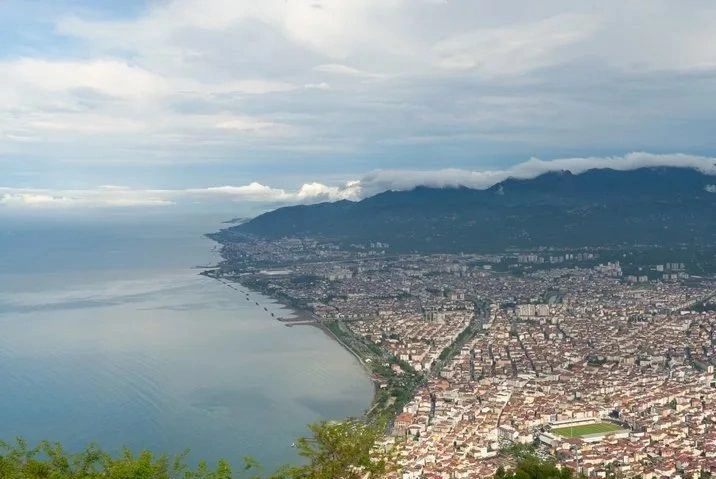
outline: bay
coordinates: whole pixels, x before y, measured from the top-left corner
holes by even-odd
[[[236,291],[216,281],[199,275],[199,267],[217,262],[215,244],[201,235],[220,227],[219,218],[175,217],[140,221],[134,218],[74,219],[5,219],[0,235],[0,438],[7,440],[20,435],[32,441],[47,439],[60,441],[75,450],[93,441],[114,452],[123,446],[173,453],[191,448],[190,461],[224,457],[237,464],[245,454],[258,458],[268,469],[297,459],[291,444],[309,422],[358,415],[369,407],[373,387],[356,360],[318,329],[304,326],[289,328],[270,317],[292,314],[279,304],[255,292]]]

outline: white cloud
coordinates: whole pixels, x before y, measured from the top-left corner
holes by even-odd
[[[337,64],[322,64],[315,67],[314,66],[314,70],[319,72],[335,74],[352,75],[357,75],[359,76],[364,74],[359,70],[345,65]]]
[[[76,208],[165,206],[172,204],[170,200],[157,196],[156,193],[125,189],[108,192],[102,189],[92,190],[58,191],[24,189],[0,188],[0,207],[7,207],[12,209],[23,208],[40,209],[53,208],[57,209]]]
[[[237,186],[228,185],[199,188],[177,189],[138,189],[113,185],[104,185],[91,189],[59,190],[0,187],[0,206],[14,209],[71,208],[115,208],[168,206],[187,201],[237,201],[273,204],[310,203],[322,201],[331,201],[345,199],[359,199],[361,190],[359,182],[350,182],[341,186],[328,186],[317,182],[307,183],[294,190],[270,187],[257,182],[253,182],[247,185]]]
[[[218,91],[232,91],[241,92],[249,94],[261,94],[277,92],[284,92],[296,89],[294,85],[286,82],[265,80],[242,80],[244,81],[230,82],[215,90]]]
[[[569,170],[576,174],[595,168],[609,168],[617,170],[630,170],[643,167],[673,166],[694,168],[711,175],[716,175],[716,158],[678,154],[661,155],[639,152],[623,156],[607,157],[568,158],[545,161],[534,158],[507,169],[474,171],[457,169],[423,170],[376,170],[361,178],[336,185],[329,185],[319,182],[307,182],[293,190],[274,187],[255,182],[246,185],[236,186],[229,185],[181,189],[138,189],[114,185],[103,185],[93,189],[73,190],[58,190],[0,187],[0,206],[16,209],[67,208],[100,208],[166,206],[192,201],[235,201],[261,203],[269,207],[290,204],[307,204],[325,201],[358,200],[386,190],[406,190],[418,186],[487,188],[510,177],[519,178],[532,178],[549,171]],[[705,190],[716,193],[716,185],[708,185]]]
[[[559,15],[537,22],[497,28],[479,29],[457,34],[436,44],[433,48],[437,63],[442,68],[448,70],[475,70],[485,75],[493,76],[510,75],[522,73],[568,59],[558,55],[560,49],[584,41],[593,35],[598,25],[598,18],[585,15]]]
[[[277,123],[256,118],[236,116],[220,120],[216,125],[217,128],[225,130],[231,130],[243,132],[256,132],[271,129],[286,127],[286,125],[282,125]]]
[[[320,183],[315,182],[302,185],[295,196],[301,201],[310,200],[342,200],[347,199],[352,200],[359,199],[362,192],[360,182],[355,181],[351,181],[343,185],[336,187],[327,186]]]
[[[323,64],[313,67],[313,71],[334,75],[359,77],[368,78],[384,78],[388,75],[363,71],[346,65],[332,63],[330,64]]]
[[[663,151],[685,151],[697,144],[703,152],[715,147],[710,121],[716,106],[716,7],[699,0],[678,2],[605,0],[596,2],[506,0],[501,2],[420,0],[163,0],[113,19],[111,12],[93,12],[102,2],[79,8],[69,1],[51,9],[38,22],[55,28],[41,33],[46,47],[25,48],[21,37],[8,40],[8,53],[0,58],[0,152],[14,158],[18,170],[27,170],[38,157],[49,163],[152,164],[180,168],[183,163],[209,161],[233,166],[267,159],[262,166],[278,173],[285,161],[349,161],[355,158],[376,158],[364,168],[391,167],[390,159],[414,158],[416,168],[432,169],[493,158],[553,154],[557,151],[630,151],[637,147]],[[7,8],[21,8],[21,1]]]
[[[309,89],[322,90],[326,90],[330,89],[330,85],[326,82],[322,82],[318,83],[309,83],[304,85],[304,88]]]
[[[535,158],[503,170],[486,170],[476,171],[457,169],[450,169],[415,171],[405,170],[377,170],[361,178],[361,186],[368,195],[387,190],[407,190],[419,185],[437,187],[455,187],[462,186],[479,189],[484,189],[508,178],[529,179],[550,171],[568,170],[575,174],[598,168],[607,168],[623,171],[646,167],[672,166],[693,168],[712,175],[716,175],[716,158],[681,154],[654,154],[642,152],[635,152],[623,156],[603,157],[569,158],[550,160],[542,160]]]
[[[251,0],[173,0],[153,4],[141,18],[135,20],[109,21],[92,21],[72,16],[65,17],[58,24],[58,31],[65,34],[81,37],[113,47],[141,46],[150,45],[161,51],[175,51],[169,44],[177,31],[197,30],[223,32],[247,23],[260,23],[277,30],[294,42],[331,58],[343,58],[360,46],[368,37],[374,42],[391,38],[398,43],[400,39],[389,34],[391,30],[373,21],[377,12],[390,12],[395,15],[401,11],[391,12],[395,7],[405,4],[405,0],[337,0],[309,1],[263,0],[259,2]]]
[[[167,88],[167,81],[161,77],[137,66],[133,66],[121,61],[113,59],[105,59],[86,61],[52,61],[41,59],[25,58],[15,61],[0,63],[0,78],[15,84],[19,84],[26,88],[36,88],[43,91],[65,92],[69,90],[80,88],[87,88],[113,96],[126,97],[144,97],[157,94]]]
[[[279,188],[273,188],[254,181],[248,185],[240,186],[224,186],[201,188],[187,189],[189,190],[168,192],[168,194],[179,195],[184,194],[201,197],[218,196],[230,199],[239,199],[249,201],[276,202],[289,201],[297,197]]]

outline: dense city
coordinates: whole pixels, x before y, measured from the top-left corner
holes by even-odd
[[[597,250],[507,252],[502,254],[393,255],[388,244],[343,245],[309,238],[288,238],[270,241],[247,236],[223,239],[223,264],[205,274],[257,289],[305,313],[298,318],[278,318],[290,326],[314,324],[325,329],[354,354],[375,380],[376,396],[369,415],[390,417],[384,445],[395,446],[401,467],[394,478],[407,479],[431,478],[452,479],[491,477],[500,468],[514,464],[514,451],[525,449],[590,477],[701,478],[716,472],[716,393],[714,374],[716,343],[716,282],[711,276],[690,274],[690,265],[676,255],[654,264],[621,264]]]

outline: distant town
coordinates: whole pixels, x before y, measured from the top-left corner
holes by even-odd
[[[305,237],[268,240],[244,234],[222,239],[222,264],[204,273],[225,282],[237,282],[270,295],[305,314],[279,319],[292,326],[315,324],[333,336],[358,358],[376,383],[375,401],[366,416],[390,420],[384,443],[398,445],[401,479],[491,477],[499,467],[513,465],[516,451],[526,450],[591,477],[700,478],[716,472],[716,279],[681,253],[597,249],[510,251],[500,254],[392,254],[390,244],[381,241],[347,245]]]

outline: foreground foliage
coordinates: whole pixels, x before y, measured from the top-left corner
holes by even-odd
[[[197,467],[189,467],[185,461],[187,453],[176,456],[156,455],[148,450],[136,454],[126,449],[119,455],[113,456],[92,445],[80,453],[69,453],[58,443],[43,442],[32,448],[22,438],[11,444],[0,442],[0,478],[5,479],[262,479],[359,479],[369,474],[371,479],[379,479],[392,469],[393,457],[388,453],[375,448],[383,430],[380,425],[367,425],[358,421],[342,422],[325,422],[309,425],[312,436],[299,439],[296,444],[299,454],[306,459],[306,464],[299,466],[287,466],[272,475],[264,476],[259,474],[259,466],[253,459],[245,458],[243,467],[235,471],[227,461],[221,460],[213,467],[201,462]]]
[[[554,463],[539,460],[536,458],[527,458],[520,461],[514,470],[507,472],[503,468],[499,468],[493,478],[498,479],[575,479],[584,477],[585,476],[577,475],[570,469],[565,468],[559,469]]]
[[[287,466],[268,476],[261,474],[259,465],[253,459],[245,458],[243,466],[233,470],[227,461],[220,460],[213,467],[203,463],[191,468],[185,461],[187,453],[176,456],[155,455],[148,450],[135,454],[126,449],[120,455],[111,455],[92,445],[80,453],[69,453],[59,444],[45,441],[32,448],[22,438],[11,444],[0,442],[0,479],[365,479],[381,479],[398,468],[394,449],[381,449],[380,444],[384,429],[384,424],[366,424],[360,421],[324,422],[309,425],[310,435],[297,440],[296,448],[305,461],[303,465]],[[495,479],[573,479],[581,478],[568,469],[558,469],[554,463],[539,460],[529,447],[518,446],[508,451],[518,462],[514,470],[506,471],[501,467],[495,475]]]
[[[59,444],[45,441],[34,447],[29,447],[25,441],[18,439],[15,444],[0,443],[0,477],[4,479],[231,479],[239,476],[233,476],[228,462],[221,461],[213,468],[202,462],[195,468],[191,468],[184,462],[185,454],[173,457],[163,455],[158,456],[147,450],[135,455],[127,449],[115,457],[92,445],[80,453],[69,453]]]
[[[300,455],[308,459],[308,465],[285,469],[284,474],[287,479],[360,479],[368,475],[372,479],[378,479],[395,469],[395,458],[391,451],[376,447],[382,437],[384,429],[380,424],[369,425],[356,421],[347,422],[326,422],[310,425],[309,428],[313,434],[311,438],[300,438],[296,444]]]

